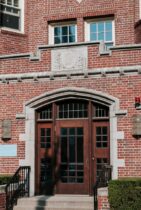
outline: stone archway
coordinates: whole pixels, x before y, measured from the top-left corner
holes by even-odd
[[[118,167],[120,166],[124,166],[124,160],[118,160],[117,149],[117,139],[119,138],[120,132],[117,131],[117,117],[116,113],[120,111],[119,108],[119,100],[116,98],[110,95],[97,91],[91,89],[79,88],[70,87],[68,88],[63,88],[45,93],[39,96],[32,99],[25,104],[25,115],[26,119],[25,128],[25,134],[21,134],[21,138],[25,140],[26,149],[25,156],[25,160],[20,160],[20,165],[30,165],[31,167],[31,179],[30,183],[31,195],[34,195],[35,191],[35,111],[43,106],[51,103],[57,101],[65,99],[81,99],[90,100],[94,102],[99,104],[108,106],[110,111],[110,163],[113,167],[112,178],[115,179],[118,177]]]

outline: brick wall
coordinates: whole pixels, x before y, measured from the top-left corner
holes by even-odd
[[[120,109],[127,110],[128,112],[127,116],[121,117],[118,118],[117,131],[124,131],[124,139],[118,140],[118,159],[125,159],[125,167],[119,167],[119,177],[136,176],[141,176],[141,169],[140,171],[141,164],[140,160],[141,156],[140,150],[141,146],[141,139],[135,139],[132,135],[132,118],[133,114],[137,114],[141,112],[134,108],[134,96],[141,96],[141,89],[139,88],[141,83],[141,78],[139,74],[133,75],[125,75],[121,76],[118,74],[115,76],[111,76],[109,75],[105,77],[101,76],[97,77],[89,76],[88,78],[84,78],[76,76],[69,79],[63,78],[65,79],[60,80],[60,78],[54,80],[44,79],[40,79],[37,81],[29,80],[23,80],[22,82],[10,81],[9,80],[9,84],[4,83],[0,83],[0,102],[1,100],[0,113],[1,113],[0,118],[1,120],[6,119],[11,119],[12,123],[12,139],[7,142],[1,141],[2,127],[0,127],[0,143],[3,144],[9,143],[18,145],[18,158],[6,158],[0,159],[0,173],[14,173],[18,167],[20,159],[24,159],[25,155],[24,146],[25,148],[25,141],[19,137],[20,134],[25,132],[25,120],[19,119],[21,120],[16,119],[16,113],[23,113],[23,106],[26,102],[35,97],[52,90],[56,90],[60,88],[78,87],[82,87],[87,89],[91,89],[105,93],[119,98],[120,102]]]
[[[42,2],[38,0],[31,0],[29,1],[25,0],[25,30],[24,34],[16,32],[10,32],[4,29],[0,29],[0,54],[6,54],[15,53],[28,52],[35,51],[38,45],[43,45],[48,44],[48,25],[49,21],[62,20],[68,20],[72,18],[76,18],[78,27],[78,41],[84,41],[84,28],[81,26],[84,26],[84,18],[95,17],[102,17],[110,15],[113,15],[115,20],[116,40],[116,45],[129,44],[133,44],[135,40],[134,31],[134,23],[138,20],[139,16],[139,6],[138,1],[130,0],[118,1],[114,0],[102,0],[98,1],[94,0],[89,0],[83,1],[79,4],[76,0],[72,0],[66,1],[67,0],[55,1],[57,0],[50,1],[42,0]]]
[[[125,161],[125,167],[118,167],[118,177],[141,176],[141,154],[140,150],[141,146],[141,139],[135,139],[132,135],[132,118],[133,114],[141,114],[141,110],[136,110],[134,106],[134,100],[135,96],[141,96],[141,79],[140,72],[135,71],[131,73],[127,72],[122,74],[118,73],[114,73],[115,67],[134,67],[140,70],[141,60],[141,48],[127,48],[114,50],[108,55],[100,55],[98,44],[88,45],[88,70],[97,72],[101,68],[114,69],[112,74],[108,74],[105,76],[99,75],[88,75],[88,77],[80,76],[73,76],[69,79],[66,77],[59,77],[52,80],[48,78],[39,78],[37,82],[32,78],[24,79],[18,82],[16,74],[14,81],[3,82],[1,78],[5,78],[7,74],[32,73],[43,72],[41,73],[51,72],[51,48],[47,48],[41,51],[41,58],[36,61],[31,61],[28,56],[24,58],[20,57],[14,58],[0,59],[0,115],[0,122],[5,119],[10,119],[12,123],[12,135],[11,140],[7,142],[2,140],[2,127],[0,123],[0,144],[18,144],[17,157],[11,158],[0,158],[0,174],[13,174],[19,166],[19,161],[25,158],[25,141],[20,134],[25,132],[25,119],[16,119],[16,113],[24,113],[24,104],[31,99],[49,91],[68,87],[77,87],[95,90],[110,95],[119,99],[120,103],[120,109],[127,110],[127,116],[118,117],[117,124],[117,131],[124,131],[124,138],[118,141],[118,158]],[[25,34],[0,29],[0,55],[15,53],[36,52],[38,45],[44,45],[48,44],[48,24],[52,21],[69,20],[73,18],[77,19],[78,31],[78,41],[84,42],[84,22],[85,18],[98,17],[103,17],[113,15],[115,20],[116,40],[116,45],[129,44],[135,44],[134,25],[140,15],[136,15],[139,11],[138,4],[134,4],[135,0],[101,0],[97,1],[91,0],[83,0],[81,4],[74,0],[59,0],[61,1],[51,0],[47,1],[31,0],[29,1],[25,0]]]
[[[108,201],[108,189],[106,188],[99,188],[98,191],[98,210],[110,210],[110,207]]]

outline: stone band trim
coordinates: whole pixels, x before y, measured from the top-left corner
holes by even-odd
[[[83,70],[67,71],[63,71],[37,72],[31,73],[13,74],[4,74],[0,75],[0,82],[3,83],[9,83],[10,81],[14,81],[21,82],[24,80],[30,80],[37,81],[40,79],[46,79],[53,80],[57,79],[61,77],[63,79],[70,79],[74,77],[86,78],[91,77],[98,77],[117,76],[121,76],[132,75],[141,74],[141,66],[130,66],[128,67],[119,67],[101,68],[96,69],[88,70],[90,69]]]
[[[34,54],[33,52],[29,53],[14,54],[6,55],[2,55],[0,56],[0,60],[11,59],[25,58],[29,58],[32,61],[37,61],[41,59],[41,55],[40,57],[41,51],[51,49],[61,48],[77,46],[84,46],[95,45],[99,45],[99,54],[100,56],[104,55],[108,55],[110,56],[112,55],[112,51],[122,51],[137,50],[141,49],[141,44],[122,45],[110,47],[109,50],[105,50],[105,44],[102,42],[96,42],[90,41],[92,42],[84,42],[74,43],[62,44],[46,45],[38,46],[36,51]]]

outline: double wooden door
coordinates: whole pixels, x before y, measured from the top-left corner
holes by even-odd
[[[55,127],[51,122],[38,124],[38,143],[36,149],[37,150],[36,155],[36,194],[52,194],[56,193],[61,194],[92,194],[92,187],[96,180],[102,168],[102,165],[109,163],[109,122],[92,122],[91,127],[87,119],[82,119],[80,120],[56,120]]]

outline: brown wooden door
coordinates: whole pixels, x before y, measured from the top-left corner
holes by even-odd
[[[89,192],[89,168],[88,147],[88,143],[89,139],[88,134],[88,122],[89,121],[81,119],[83,120],[74,120],[70,121],[64,120],[59,121],[59,119],[56,123],[56,136],[58,145],[57,166],[55,170],[56,176],[56,193],[65,194],[88,194]]]
[[[53,140],[52,142],[53,136],[52,123],[38,123],[38,136],[36,150],[36,190],[36,194],[52,194],[53,192],[53,162],[54,158],[53,149]]]
[[[98,122],[93,122],[92,142],[93,144],[92,161],[93,172],[94,174],[93,178],[93,182],[94,184],[96,180],[100,173],[103,166],[103,164],[109,164],[110,162],[110,152],[109,129],[109,122],[100,121]]]

